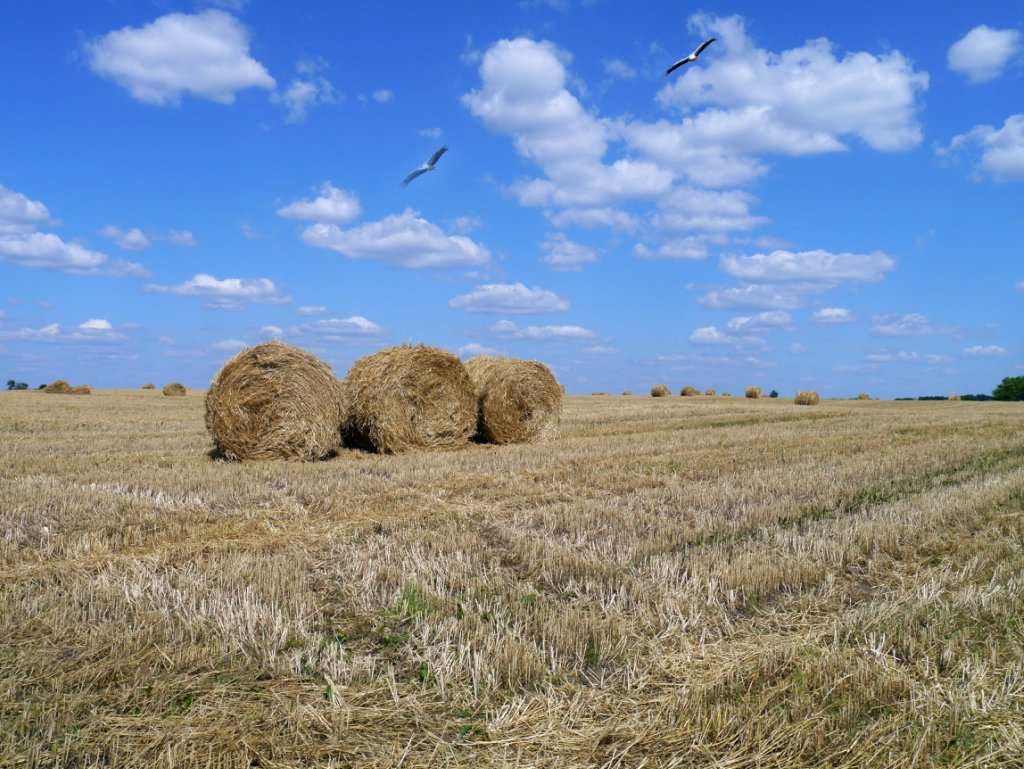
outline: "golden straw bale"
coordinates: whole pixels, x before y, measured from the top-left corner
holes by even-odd
[[[857,397],[858,400],[870,400],[870,396],[866,393],[859,393]]]
[[[173,382],[164,386],[162,391],[164,396],[184,396],[187,394],[187,390],[181,383]]]
[[[798,391],[793,402],[797,405],[818,405],[820,401],[819,395],[816,391],[806,390]]]
[[[154,390],[156,386],[152,383],[147,383],[143,385],[141,389],[150,390]]]
[[[52,383],[43,388],[43,392],[54,394],[68,394],[72,388],[66,380],[58,379]]]
[[[689,397],[690,396],[696,396],[700,394],[699,390],[691,386],[684,386],[681,390],[680,395]]]
[[[961,395],[957,394],[956,394],[948,396],[948,400],[953,401],[960,401],[961,399]]]
[[[484,442],[499,444],[524,443],[545,439],[557,432],[562,408],[562,397],[559,383],[548,367],[540,362],[493,356],[477,356],[466,361],[464,365],[475,387],[478,404],[478,421],[475,439]]]
[[[632,396],[632,391],[628,390],[624,390],[622,393],[622,396]]]
[[[382,350],[355,361],[344,382],[346,404],[343,430],[346,444],[382,453],[392,454],[414,449],[447,449],[462,446],[475,434],[477,426],[477,399],[472,379],[457,356],[435,347],[407,344]]]
[[[671,395],[668,387],[662,384],[658,384],[651,387],[651,397],[665,397]]]
[[[756,386],[746,387],[745,397],[749,398],[756,399],[761,397],[761,388]]]
[[[708,389],[704,392],[705,396],[715,396],[717,392],[713,389]]]
[[[273,340],[242,350],[225,363],[212,382],[205,399],[205,422],[217,448],[227,458],[240,460],[293,459],[312,461],[323,459],[340,447],[343,406],[342,386],[329,365],[301,349]]]
[[[91,387],[88,385],[81,385],[72,387],[68,390],[66,394],[73,395],[82,395],[91,394]]]

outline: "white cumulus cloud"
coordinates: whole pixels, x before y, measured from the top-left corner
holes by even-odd
[[[315,199],[303,199],[295,201],[277,210],[280,217],[337,224],[345,224],[361,215],[361,206],[355,194],[335,187],[328,181],[321,184],[320,193]]]
[[[471,292],[457,296],[448,302],[452,308],[481,313],[504,313],[525,314],[567,311],[570,305],[569,301],[548,290],[537,287],[531,289],[520,283],[513,284],[489,284],[479,286]]]
[[[135,251],[139,251],[143,250],[151,245],[150,239],[138,228],[132,228],[128,230],[123,230],[114,225],[107,225],[99,231],[99,234],[114,241],[119,247],[125,250]]]
[[[814,312],[811,317],[814,322],[822,324],[835,324],[853,322],[853,315],[850,310],[846,308],[830,307],[824,307]]]
[[[999,182],[1024,180],[1024,113],[1018,113],[1008,117],[1000,129],[989,125],[978,125],[965,134],[955,136],[947,147],[939,147],[935,150],[940,157],[955,155],[959,152],[974,149],[980,150],[980,158],[975,169],[975,177],[979,177],[986,175]]]
[[[594,332],[586,328],[574,325],[561,325],[531,326],[521,327],[512,321],[502,320],[490,327],[490,332],[499,338],[515,340],[531,340],[536,341],[553,340],[587,342],[595,338]]]
[[[49,211],[43,203],[31,200],[21,193],[10,189],[0,183],[0,235],[7,234],[19,234],[30,232],[38,227],[52,224]]]
[[[895,261],[880,251],[869,254],[833,253],[819,249],[814,251],[796,252],[777,250],[767,254],[760,253],[750,256],[722,256],[720,265],[723,272],[743,280],[763,282],[788,281],[818,281],[831,283],[845,280],[875,282],[882,280],[885,272],[895,269]]]
[[[276,84],[263,65],[249,55],[249,34],[239,20],[224,11],[209,9],[195,14],[171,13],[141,27],[125,27],[88,42],[85,47],[90,66],[97,74],[111,79],[124,88],[138,101],[161,106],[178,104],[183,93],[224,104],[234,103],[236,92],[251,87],[273,89]]]
[[[217,309],[239,310],[246,302],[270,304],[279,304],[291,302],[291,297],[284,295],[278,286],[268,278],[230,278],[220,279],[208,274],[199,274],[179,285],[145,285],[144,292],[202,298],[208,306]]]
[[[990,81],[1000,76],[1009,62],[1021,52],[1021,33],[1015,29],[995,30],[983,24],[972,29],[962,38],[953,43],[948,50],[947,59],[949,69],[965,75],[971,83],[980,83]]]
[[[598,250],[594,248],[569,240],[563,233],[554,233],[548,235],[546,240],[539,245],[542,253],[541,261],[557,271],[580,271],[584,265],[598,260]]]
[[[1001,345],[975,345],[964,349],[965,353],[971,356],[978,357],[1000,357],[1008,354],[1008,350]]]

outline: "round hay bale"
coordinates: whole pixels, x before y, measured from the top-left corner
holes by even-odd
[[[705,396],[712,396],[712,397],[716,395],[716,391],[713,389],[707,389],[705,392]]]
[[[242,350],[225,363],[212,382],[205,399],[205,422],[218,450],[228,458],[238,460],[297,459],[310,461],[321,460],[340,447],[343,400],[342,388],[329,365],[301,349],[273,340]]]
[[[186,388],[179,383],[173,382],[164,386],[162,391],[164,396],[185,396],[187,392]]]
[[[622,392],[622,396],[632,396],[633,392],[629,390],[625,390]]]
[[[435,347],[407,344],[382,350],[355,361],[344,382],[346,403],[343,433],[347,444],[380,453],[392,454],[415,449],[447,449],[462,446],[475,434],[477,426],[477,399],[473,382],[461,361],[453,354]]]
[[[82,395],[91,394],[91,387],[88,385],[78,385],[70,388],[67,392],[67,394],[72,395]]]
[[[54,394],[68,394],[72,388],[66,380],[58,379],[43,388],[43,392]]]
[[[684,386],[680,392],[680,396],[689,397],[694,396],[698,396],[700,393],[698,389],[691,386]]]
[[[948,396],[948,400],[953,401],[960,401],[961,399],[961,395],[957,394],[956,394]]]
[[[864,393],[860,393],[857,397],[858,400],[870,400],[870,396],[868,394]]]
[[[477,356],[466,361],[464,365],[475,387],[478,404],[478,420],[475,440],[496,444],[527,443],[548,438],[557,431],[561,413],[561,393],[558,381],[547,366],[540,362],[493,356]]]
[[[793,402],[797,405],[818,405],[820,401],[819,395],[816,391],[807,390],[803,391],[798,391]]]
[[[148,390],[154,390],[156,386],[152,383],[147,383],[143,385],[141,389]]]
[[[670,395],[670,392],[667,386],[660,384],[652,386],[651,391],[651,397],[665,397]]]
[[[756,386],[746,387],[745,397],[749,398],[756,399],[761,397],[761,388]]]
[[[731,396],[729,392],[724,391],[724,392],[721,393],[721,397],[727,398]]]

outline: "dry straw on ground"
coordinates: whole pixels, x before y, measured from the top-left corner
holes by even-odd
[[[329,365],[303,350],[275,340],[242,350],[227,362],[216,376],[206,395],[206,425],[219,451],[229,458],[243,460],[283,459],[320,460],[339,448],[343,405],[342,388]]]
[[[670,392],[667,386],[660,384],[652,386],[651,391],[651,397],[665,397],[670,395]]]
[[[699,390],[691,386],[685,386],[681,389],[680,396],[696,396],[700,394]]]
[[[857,397],[858,400],[870,400],[870,396],[866,393],[859,393]]]
[[[152,383],[147,383],[143,385],[141,389],[148,390],[154,390],[156,386]]]
[[[761,388],[756,386],[746,387],[745,397],[753,399],[761,398]]]
[[[459,358],[445,350],[420,344],[388,348],[358,360],[349,371],[344,383],[346,401],[344,435],[347,444],[381,453],[392,454],[415,449],[443,449],[461,447],[474,435],[477,425],[477,401],[473,382]]]
[[[797,405],[815,405],[819,404],[820,400],[819,394],[815,391],[809,390],[805,390],[801,391],[798,391],[793,402]]]
[[[78,385],[70,388],[67,392],[67,394],[74,395],[80,395],[91,394],[91,387],[88,385]]]
[[[187,394],[187,390],[181,383],[173,382],[164,386],[162,391],[164,396],[184,396]]]
[[[465,367],[475,385],[478,402],[478,423],[475,438],[480,441],[497,444],[524,443],[540,440],[554,435],[557,431],[561,413],[562,398],[560,385],[548,367],[540,362],[493,356],[478,356],[465,361]]]
[[[43,388],[43,392],[53,394],[68,394],[72,388],[66,380],[58,379]]]

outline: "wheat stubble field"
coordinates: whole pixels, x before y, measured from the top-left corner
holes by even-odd
[[[566,397],[560,438],[546,444],[383,456],[348,450],[323,463],[234,463],[211,460],[200,392],[173,399],[148,391],[97,391],[89,397],[0,392],[0,765],[7,767],[415,767],[1011,767],[1024,765],[1024,415],[1021,404],[824,401],[820,406],[738,398]]]

